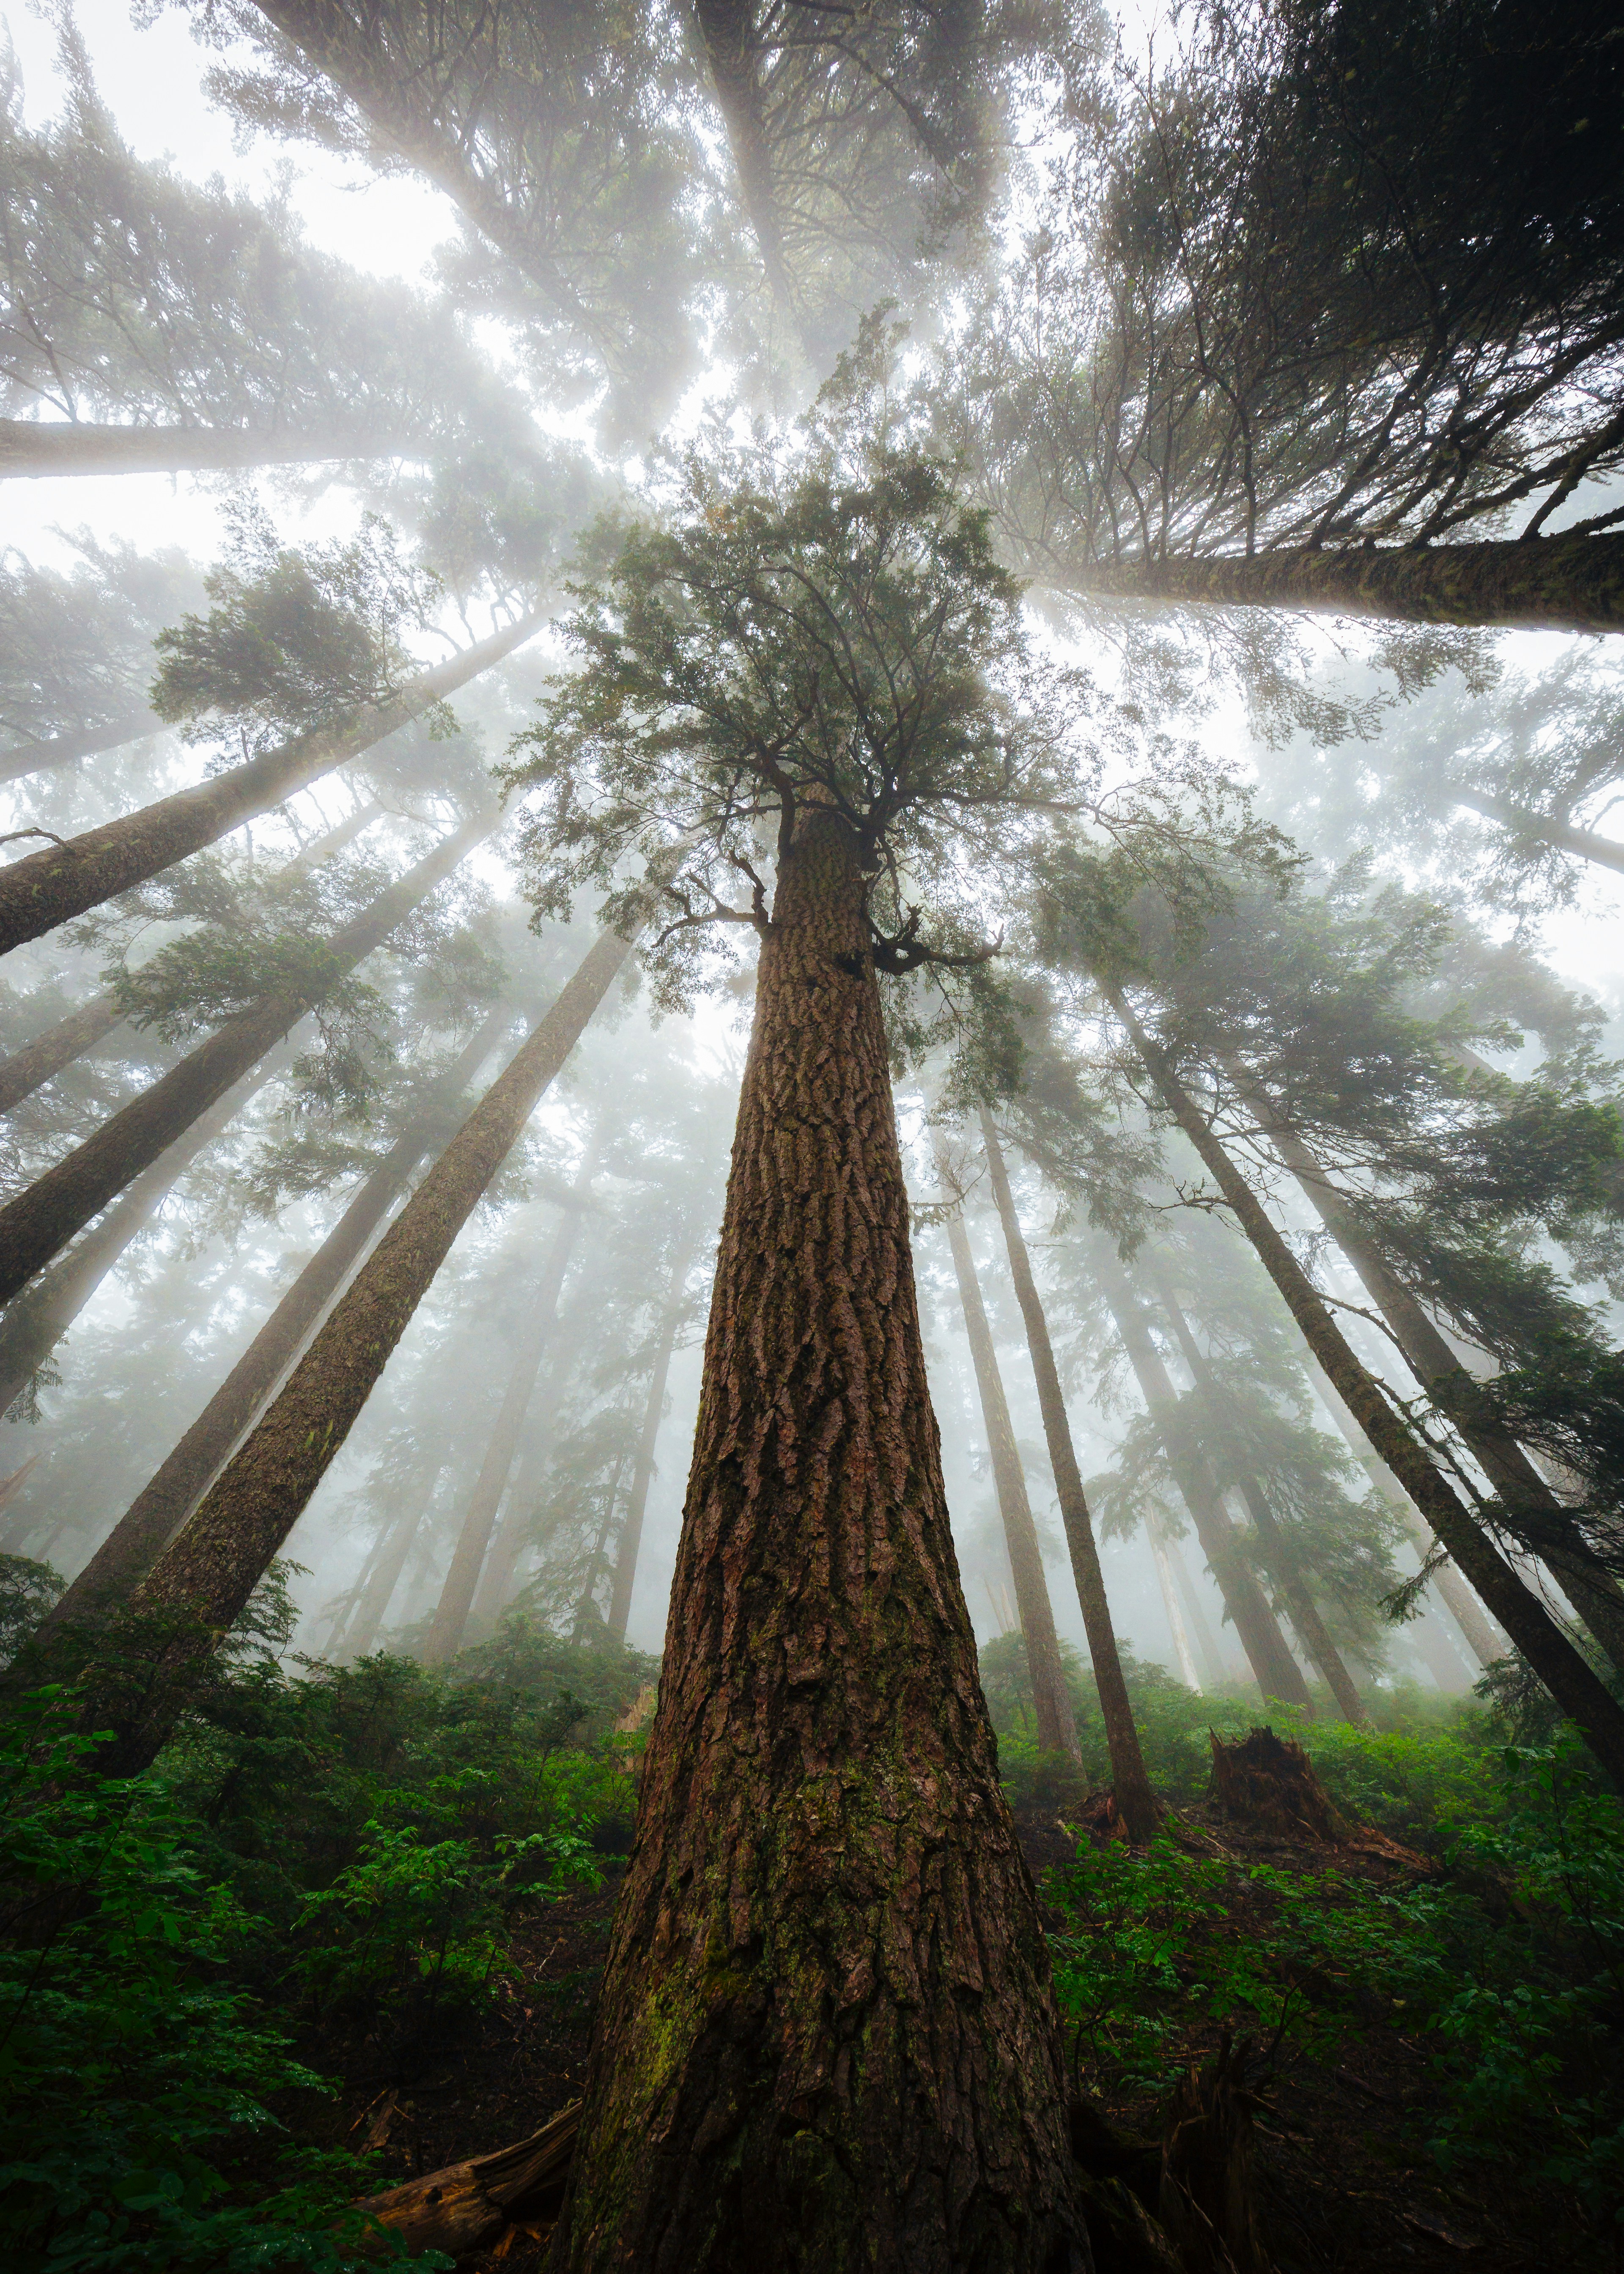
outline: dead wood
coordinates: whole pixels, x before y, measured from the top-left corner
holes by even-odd
[[[515,2216],[545,2209],[547,2196],[561,2197],[579,2127],[580,2104],[575,2102],[529,2138],[486,2154],[448,2165],[394,2188],[358,2201],[356,2207],[399,2237],[410,2255],[437,2248],[458,2257],[490,2243]]]
[[[1209,1730],[1214,1795],[1228,1816],[1252,1831],[1286,1840],[1330,1845],[1348,1844],[1355,1831],[1335,1807],[1303,1747],[1293,1740],[1281,1740],[1268,1727],[1254,1728],[1242,1742],[1228,1745]]]
[[[1259,2104],[1242,2082],[1249,2042],[1226,2037],[1211,2067],[1188,2070],[1172,2097],[1163,2138],[1158,2206],[1161,2220],[1184,2274],[1274,2274],[1260,2232],[1253,2166],[1252,2112]]]

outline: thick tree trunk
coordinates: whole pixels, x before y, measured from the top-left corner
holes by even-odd
[[[139,1768],[154,1756],[180,1706],[190,1674],[240,1613],[335,1457],[455,1240],[631,952],[628,941],[605,931],[547,1013],[419,1186],[335,1307],[272,1406],[132,1600],[132,1627],[184,1617],[193,1624],[156,1646],[138,1696],[110,1697],[120,1759]]]
[[[342,1648],[350,1660],[369,1654],[382,1624],[409,1555],[436,1493],[442,1468],[436,1461],[424,1470],[415,1488],[402,1495],[396,1510],[382,1529],[367,1570],[328,1639],[327,1656],[334,1659]]]
[[[655,1469],[655,1455],[662,1418],[670,1366],[679,1333],[688,1314],[686,1284],[695,1250],[695,1240],[681,1233],[653,1368],[626,1514],[618,1547],[614,1577],[606,1623],[612,1641],[625,1644],[649,1492]]]
[[[234,1017],[0,1211],[0,1302],[9,1301],[86,1224],[203,1113],[335,986],[378,947],[492,830],[488,821],[466,824],[330,938],[318,985],[271,992]]]
[[[492,1012],[432,1092],[418,1117],[380,1162],[209,1401],[38,1630],[36,1641],[65,1624],[94,1616],[99,1605],[123,1600],[150,1570],[259,1414],[422,1158],[444,1133],[446,1115],[484,1062],[512,1014],[507,1008]]]
[[[541,626],[539,614],[526,617],[424,674],[395,701],[365,711],[342,726],[314,731],[200,784],[19,860],[0,871],[0,954],[41,935],[164,870],[365,751],[510,653]]]
[[[282,464],[360,460],[418,453],[432,446],[412,436],[154,425],[0,419],[0,479],[237,470]]]
[[[1049,1456],[1104,1723],[1116,1806],[1135,1843],[1153,1838],[1161,1814],[1146,1769],[1121,1663],[1101,1569],[1048,1326],[1015,1205],[999,1136],[989,1115],[983,1111],[981,1119],[994,1196],[1003,1226],[1013,1282],[1025,1324]]]
[[[112,720],[56,736],[24,742],[0,750],[0,784],[69,764],[82,757],[111,750],[164,730],[164,723],[152,711],[144,709],[131,711]]]
[[[1014,1436],[1000,1371],[961,1213],[955,1209],[947,1227],[982,1412],[1026,1657],[1040,1748],[1080,1760],[1080,1746],[1060,1657],[1049,1594],[1031,1511],[1023,1463]]]
[[[61,1020],[0,1065],[0,1112],[7,1112],[114,1029],[124,1015],[116,993],[107,990]],[[375,801],[360,805],[331,829],[307,843],[288,868],[289,874],[311,868],[335,855],[359,835],[382,810]]]
[[[524,1421],[557,1317],[559,1300],[579,1233],[598,1156],[598,1133],[590,1138],[571,1201],[566,1209],[518,1338],[508,1380],[481,1469],[473,1489],[422,1655],[425,1664],[438,1666],[448,1662],[461,1646],[500,1501],[506,1489]]]
[[[1565,1713],[1575,1721],[1608,1778],[1624,1792],[1624,1710],[1544,1608],[1522,1583],[1386,1400],[1342,1336],[1328,1307],[1179,1081],[1165,1051],[1149,1037],[1117,989],[1105,990],[1131,1035],[1167,1105],[1214,1179],[1316,1356],[1370,1440]]]
[[[772,924],[765,936],[708,1335],[701,1408],[635,1850],[618,1907],[595,2028],[580,2143],[552,2263],[554,2274],[606,2274],[610,2269],[894,2270],[1060,2274],[1090,2263],[1070,2173],[1064,2061],[1037,1906],[1003,1794],[954,1556],[917,1315],[886,1049],[856,844],[838,816],[812,809],[780,867]]]
[[[1174,1475],[1236,1631],[1263,1696],[1306,1709],[1312,1706],[1306,1685],[1257,1580],[1245,1562],[1235,1526],[1225,1508],[1214,1476],[1192,1430],[1189,1415],[1179,1398],[1138,1302],[1116,1257],[1102,1248],[1099,1258],[1101,1287],[1149,1411],[1164,1443]]]
[[[1568,852],[1595,864],[1624,873],[1624,845],[1590,831],[1530,812],[1503,798],[1456,787],[1448,793],[1454,803],[1495,821],[1515,833],[1532,838],[1554,848]]]
[[[1236,606],[1260,606],[1436,623],[1608,633],[1624,629],[1624,535],[1607,533],[1407,547],[1366,547],[1346,551],[1297,549],[1090,568],[1069,581],[1068,589],[1090,595]]]

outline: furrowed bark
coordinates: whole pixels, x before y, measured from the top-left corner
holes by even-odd
[[[1090,568],[1066,586],[1081,594],[1226,606],[1284,607],[1349,615],[1475,626],[1498,625],[1587,632],[1624,630],[1624,535],[1594,534],[1413,547],[1366,547],[1343,552],[1307,548]]]
[[[1104,989],[1171,1112],[1219,1186],[1313,1352],[1369,1439],[1564,1713],[1575,1722],[1610,1781],[1624,1792],[1624,1712],[1553,1618],[1526,1588],[1387,1402],[1342,1336],[1323,1299],[1188,1095],[1164,1050],[1149,1037],[1117,989],[1107,984]]]
[[[459,863],[471,847],[490,834],[492,825],[481,819],[457,831],[332,937],[320,989],[276,990],[230,1020],[13,1201],[0,1209],[0,1302],[9,1301],[94,1216],[296,1024],[340,980],[365,959]]]
[[[858,847],[838,815],[804,806],[766,930],[707,1340],[703,1386],[655,1721],[643,1767],[637,1840],[616,1913],[590,2060],[581,2137],[550,2268],[557,2274],[644,2267],[803,2270],[1061,2274],[1089,2266],[1065,2138],[1066,2084],[1044,1936],[1004,1798],[953,1552],[912,1278],[906,1194]]]
[[[417,680],[395,701],[365,710],[342,726],[313,731],[229,772],[16,862],[0,871],[0,954],[41,935],[162,871],[365,751],[510,653],[539,627],[544,619],[538,612],[464,651]]]
[[[412,1173],[443,1128],[445,1114],[488,1055],[511,1013],[505,1009],[492,1013],[434,1089],[422,1113],[380,1161],[199,1414],[36,1631],[37,1640],[124,1596],[144,1577],[265,1404]]]
[[[1003,1226],[1012,1279],[1023,1316],[1053,1474],[1103,1718],[1116,1804],[1133,1841],[1142,1843],[1153,1838],[1161,1814],[1146,1769],[1122,1668],[1109,1606],[1048,1326],[1011,1188],[1003,1149],[991,1116],[983,1111],[981,1120],[993,1193]]]
[[[1080,1760],[1080,1747],[1059,1654],[1050,1599],[1031,1511],[1022,1459],[1015,1441],[1001,1374],[961,1213],[953,1211],[947,1227],[989,1449],[1026,1653],[1040,1748]]]
[[[589,1141],[571,1204],[568,1205],[518,1339],[508,1381],[485,1457],[459,1534],[422,1656],[430,1667],[447,1663],[460,1648],[502,1495],[506,1489],[525,1419],[557,1318],[559,1300],[582,1224],[582,1216],[597,1163],[597,1133]]]
[[[662,1326],[635,1460],[631,1489],[618,1547],[615,1571],[606,1623],[611,1640],[622,1645],[625,1642],[637,1564],[670,1366],[679,1332],[687,1315],[686,1284],[696,1243],[684,1239],[673,1270],[665,1320]]]
[[[342,1647],[351,1660],[369,1653],[387,1613],[411,1547],[433,1499],[443,1468],[435,1462],[422,1472],[414,1488],[402,1495],[396,1510],[382,1527],[364,1574],[341,1613],[329,1636],[326,1655],[335,1659]]]
[[[48,738],[30,741],[0,750],[0,782],[9,782],[38,772],[49,771],[74,762],[84,757],[101,754],[164,730],[164,723],[154,712],[143,707],[100,726]]]
[[[1247,1565],[1213,1472],[1191,1429],[1189,1419],[1151,1336],[1145,1316],[1115,1256],[1102,1248],[1100,1253],[1101,1280],[1104,1296],[1160,1435],[1204,1554],[1263,1697],[1312,1709],[1307,1686],[1254,1575]]]
[[[358,435],[334,432],[306,433],[199,427],[7,419],[0,419],[0,479],[243,469],[279,464],[367,459],[412,453],[428,447],[423,439],[402,435]]]
[[[331,1313],[273,1404],[132,1600],[132,1623],[185,1617],[192,1628],[158,1644],[138,1694],[112,1695],[118,1758],[139,1767],[154,1757],[184,1700],[187,1678],[237,1616],[335,1457],[449,1249],[631,952],[628,941],[604,931],[550,1009],[421,1183]]]

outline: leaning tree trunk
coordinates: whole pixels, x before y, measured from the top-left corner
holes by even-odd
[[[358,756],[509,654],[539,628],[543,619],[536,613],[455,656],[415,681],[396,699],[362,712],[342,726],[314,730],[208,780],[26,857],[0,870],[0,953],[4,953],[158,874]]]
[[[130,711],[111,720],[55,736],[28,740],[0,749],[0,783],[13,781],[38,772],[50,771],[72,763],[84,757],[102,754],[164,730],[164,722],[147,708]]]
[[[1167,1052],[1149,1037],[1118,989],[1108,983],[1103,990],[1132,1039],[1165,1103],[1215,1181],[1320,1362],[1372,1444],[1562,1710],[1575,1722],[1611,1782],[1624,1792],[1624,1711],[1554,1620],[1515,1575],[1403,1422],[1395,1414],[1344,1338],[1327,1304],[1179,1081]]]
[[[491,1051],[511,1011],[493,1011],[432,1092],[413,1125],[385,1155],[208,1402],[56,1606],[47,1615],[33,1638],[39,1644],[59,1628],[94,1616],[100,1606],[122,1601],[149,1570],[257,1417],[421,1159],[444,1131],[445,1116]]]
[[[756,243],[775,304],[785,316],[793,321],[794,296],[786,260],[771,172],[771,153],[764,111],[755,0],[695,0],[693,11],[733,161],[741,205]]]
[[[117,1735],[110,1751],[132,1773],[156,1755],[199,1667],[244,1608],[342,1446],[449,1249],[631,952],[627,940],[605,931],[402,1209],[331,1313],[274,1404],[131,1600],[131,1626],[139,1687],[124,1689],[108,1671],[88,1685],[92,1718],[106,1705]],[[142,1634],[149,1638],[144,1666],[139,1662]]]
[[[1103,1718],[1116,1805],[1132,1841],[1142,1843],[1153,1838],[1161,1816],[1146,1769],[1122,1667],[1100,1561],[1047,1322],[1012,1195],[1001,1143],[990,1115],[982,1111],[981,1121],[995,1201],[1001,1218],[1016,1293],[1022,1313],[1056,1487]]]
[[[410,1553],[433,1499],[443,1468],[433,1459],[420,1473],[413,1488],[402,1495],[397,1508],[381,1528],[365,1570],[330,1631],[325,1655],[332,1660],[342,1647],[350,1660],[368,1654],[382,1624]]]
[[[65,1066],[104,1038],[125,1017],[124,1009],[115,990],[107,989],[0,1063],[0,1112],[8,1112]],[[357,806],[352,813],[304,847],[284,873],[300,873],[332,857],[355,840],[383,809],[375,801]]]
[[[1115,1256],[1101,1247],[1099,1269],[1102,1290],[1207,1562],[1263,1697],[1312,1710],[1307,1686],[1256,1578],[1244,1560],[1237,1530],[1225,1508],[1214,1474],[1191,1429],[1189,1414],[1178,1397],[1139,1306]]]
[[[688,1313],[684,1290],[697,1244],[688,1235],[679,1233],[678,1252],[655,1359],[635,1465],[632,1484],[617,1549],[616,1564],[606,1623],[610,1639],[619,1645],[625,1643],[649,1493],[655,1469],[655,1457],[671,1363],[678,1336]]]
[[[635,1849],[617,1909],[594,2032],[579,2144],[551,2265],[556,2274],[628,2268],[981,2270],[981,2274],[1056,2274],[1089,2264],[1070,2171],[1064,2071],[1043,1931],[1004,1798],[953,1551],[911,1272],[906,1193],[858,846],[837,815],[813,808],[780,865],[773,919],[765,935],[706,1346],[702,1400]]]
[[[464,825],[327,940],[319,977],[312,984],[271,991],[236,1015],[0,1211],[0,1303],[9,1301],[86,1224],[204,1112],[345,976],[377,948],[492,830],[484,820]]]
[[[1007,1400],[961,1212],[955,1208],[947,1227],[989,1444],[1026,1658],[1040,1748],[1080,1760],[1080,1746],[1059,1653],[1050,1598],[1029,1502],[1024,1467],[1014,1436]]]
[[[1597,865],[1624,872],[1624,844],[1604,837],[1594,832],[1531,812],[1511,801],[1485,793],[1454,787],[1447,793],[1453,803],[1498,823],[1513,833],[1530,838],[1554,849],[1568,852]]]
[[[1624,629],[1624,536],[1610,533],[1412,546],[1365,547],[1343,551],[1311,548],[1090,567],[1067,581],[1067,589],[1086,594],[1135,599],[1293,608],[1348,615],[1474,626],[1515,626],[1570,631],[1608,632]]]
[[[424,450],[424,439],[405,434],[361,434],[339,431],[297,432],[59,421],[30,421],[0,418],[0,479],[239,470],[283,464],[372,459]]]

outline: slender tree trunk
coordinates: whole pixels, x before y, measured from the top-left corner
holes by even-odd
[[[603,1623],[594,1601],[596,1587],[604,1565],[606,1546],[619,1496],[620,1480],[625,1466],[624,1453],[616,1462],[606,1494],[596,1543],[588,1564],[571,1630],[576,1641],[583,1639],[595,1616]]]
[[[1339,551],[1307,548],[1089,568],[1071,580],[1068,588],[1091,595],[1235,606],[1261,606],[1437,623],[1511,626],[1603,633],[1624,629],[1624,536],[1601,534]]]
[[[436,1461],[425,1469],[415,1489],[402,1495],[397,1510],[382,1530],[365,1577],[329,1639],[327,1655],[335,1658],[342,1646],[350,1660],[369,1654],[382,1624],[411,1548],[434,1497],[443,1468]]]
[[[1164,1050],[1148,1036],[1117,989],[1105,989],[1169,1107],[1214,1179],[1320,1363],[1370,1440],[1565,1713],[1575,1721],[1610,1781],[1624,1791],[1624,1711],[1546,1610],[1521,1582],[1382,1395],[1341,1333],[1326,1303],[1184,1088]]]
[[[183,1702],[189,1676],[240,1613],[335,1457],[454,1241],[631,952],[628,941],[605,931],[402,1209],[331,1313],[274,1404],[132,1598],[132,1624],[191,1619],[192,1627],[158,1643],[139,1694],[111,1697],[119,1758],[138,1767],[154,1757]]]
[[[756,242],[774,301],[784,314],[793,320],[794,297],[786,263],[771,177],[770,150],[764,117],[756,23],[756,11],[752,0],[695,0],[693,11],[733,161],[741,204]]]
[[[540,1486],[553,1449],[553,1434],[568,1368],[560,1359],[550,1370],[539,1420],[532,1421],[530,1445],[520,1459],[516,1477],[482,1570],[472,1615],[477,1628],[492,1630],[507,1607],[512,1590],[515,1572],[527,1545],[545,1546],[528,1528],[536,1511]]]
[[[1196,1668],[1190,1638],[1181,1606],[1177,1600],[1166,1546],[1153,1526],[1147,1523],[1147,1529],[1158,1584],[1181,1677],[1189,1689],[1199,1693],[1203,1686]]]
[[[26,741],[0,750],[0,783],[21,779],[35,772],[55,770],[86,756],[98,755],[162,731],[165,724],[147,708],[133,709],[108,722],[50,737]]]
[[[10,1203],[0,1209],[0,1302],[9,1301],[94,1216],[205,1111],[351,970],[370,955],[492,830],[484,820],[464,825],[328,940],[317,984],[270,992],[235,1016]]]
[[[1506,799],[1462,788],[1453,788],[1447,793],[1455,804],[1497,822],[1512,832],[1527,837],[1616,871],[1624,871],[1624,844],[1604,837],[1596,832],[1531,812]]]
[[[606,2274],[610,2268],[977,2270],[985,2274],[1063,2274],[1090,2263],[1071,2180],[1064,2060],[1037,1905],[1003,1794],[953,1551],[914,1291],[904,1185],[858,845],[838,816],[811,807],[782,862],[761,964],[708,1336],[701,1407],[635,1849],[613,1928],[570,2186],[553,2248],[553,2274]]]
[[[567,1207],[517,1341],[509,1377],[489,1443],[460,1532],[422,1657],[430,1667],[447,1663],[461,1646],[500,1501],[507,1486],[526,1415],[557,1317],[559,1301],[580,1229],[598,1155],[597,1132],[589,1141],[571,1202]]]
[[[1533,1465],[1514,1436],[1487,1412],[1478,1387],[1446,1337],[1414,1295],[1388,1267],[1342,1193],[1330,1182],[1311,1148],[1254,1085],[1244,1092],[1250,1108],[1384,1317],[1404,1359],[1429,1400],[1454,1425],[1515,1520],[1519,1511],[1527,1512],[1531,1546],[1565,1587],[1578,1615],[1620,1670],[1624,1671],[1624,1594],[1615,1578],[1590,1550],[1571,1512]]]
[[[1182,1404],[1138,1302],[1116,1257],[1102,1246],[1100,1251],[1101,1284],[1149,1411],[1164,1443],[1174,1475],[1232,1623],[1263,1697],[1307,1709],[1312,1706],[1306,1685],[1257,1580],[1244,1559],[1237,1531],[1225,1508],[1214,1474],[1192,1430],[1189,1413]]]
[[[17,861],[0,872],[0,954],[42,934],[161,872],[285,800],[320,777],[380,743],[403,725],[508,655],[541,626],[538,614],[528,616],[425,674],[393,702],[363,711],[342,726],[312,731],[227,772]]]
[[[1205,1673],[1205,1686],[1216,1692],[1231,1678],[1230,1668],[1209,1622],[1199,1591],[1190,1573],[1180,1540],[1169,1533],[1162,1535],[1162,1550],[1183,1608],[1184,1615]]]
[[[0,1064],[0,1112],[7,1112],[113,1030],[124,1016],[117,994],[109,989],[66,1016]],[[375,801],[360,805],[331,829],[306,844],[288,868],[289,874],[315,867],[349,845],[383,810]]]
[[[655,1455],[663,1413],[667,1381],[677,1337],[687,1315],[686,1284],[697,1244],[690,1235],[680,1232],[677,1256],[653,1367],[626,1515],[620,1539],[607,1623],[610,1638],[619,1645],[625,1643],[650,1487],[655,1470]]]
[[[1025,1323],[1049,1456],[1104,1723],[1116,1804],[1133,1841],[1143,1844],[1153,1837],[1161,1814],[1146,1769],[1123,1671],[1101,1569],[1048,1326],[1011,1187],[1001,1143],[990,1116],[983,1111],[981,1119],[994,1196],[1003,1226],[1013,1282]]]
[[[199,1415],[35,1633],[37,1643],[63,1625],[94,1617],[101,1605],[125,1600],[171,1540],[261,1410],[422,1158],[444,1132],[445,1117],[492,1049],[512,1011],[492,1011],[446,1074],[436,1082],[414,1123],[385,1155]]]
[[[1074,1761],[1080,1760],[1080,1746],[1060,1657],[1050,1600],[1029,1502],[1024,1467],[1014,1436],[1000,1371],[961,1213],[955,1209],[947,1227],[987,1434],[1027,1661],[1039,1745],[1045,1751],[1064,1751]]]
[[[280,431],[9,419],[0,419],[0,479],[246,469],[274,465],[369,459],[419,453],[431,446],[411,436]]]

